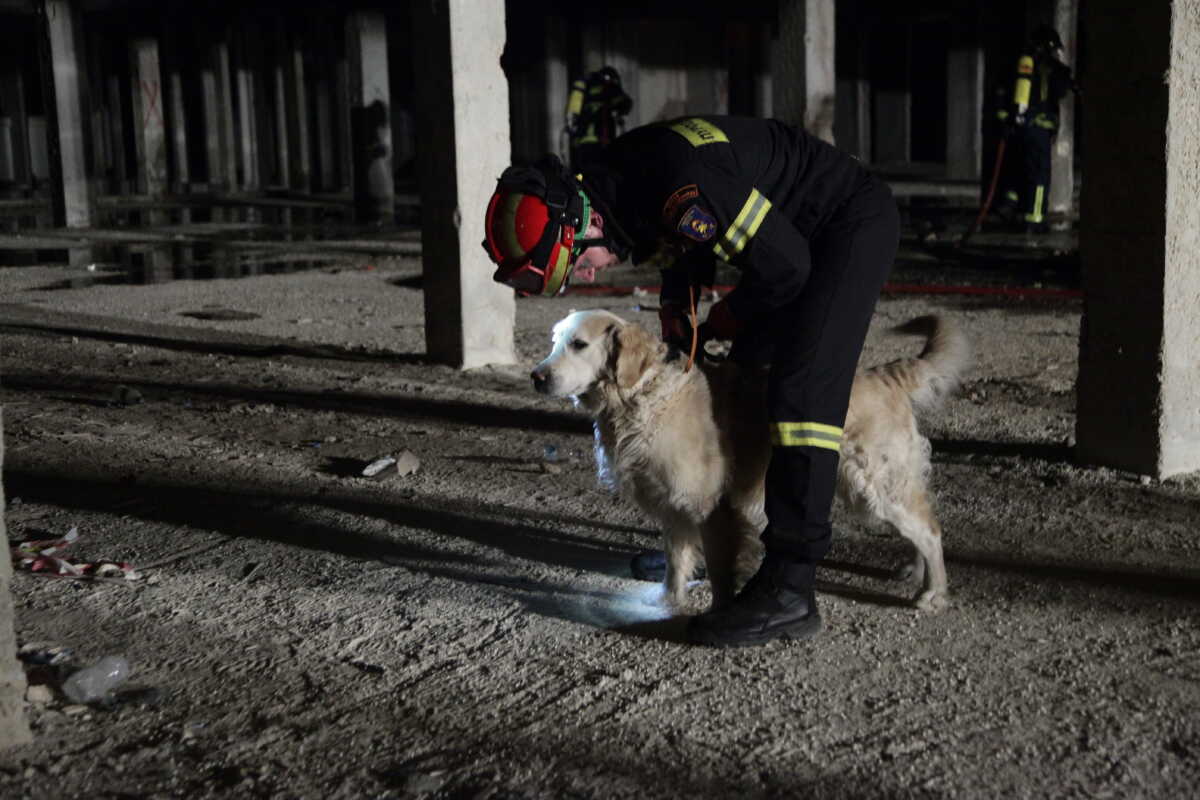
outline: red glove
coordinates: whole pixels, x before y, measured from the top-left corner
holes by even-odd
[[[713,305],[709,311],[706,321],[701,326],[701,336],[704,341],[712,339],[728,341],[735,337],[740,327],[738,321],[729,307],[727,296]]]

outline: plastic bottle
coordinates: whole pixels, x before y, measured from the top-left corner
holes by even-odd
[[[112,691],[129,677],[130,668],[126,659],[121,656],[114,655],[104,657],[92,665],[72,673],[64,682],[62,688],[64,694],[74,703],[89,703],[103,700]]]

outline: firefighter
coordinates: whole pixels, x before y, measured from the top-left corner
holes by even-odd
[[[1079,92],[1070,70],[1058,57],[1063,48],[1062,40],[1053,28],[1043,25],[1033,33],[1025,50],[1017,60],[1016,73],[1006,103],[1000,105],[996,115],[1008,144],[1001,176],[1003,181],[998,211],[1001,217],[1014,217],[1018,225],[1029,233],[1047,231],[1046,210],[1051,177],[1051,148],[1058,129],[1060,101],[1068,91]]]
[[[717,646],[754,645],[778,638],[803,639],[822,627],[814,593],[816,567],[831,546],[830,518],[842,433],[853,377],[874,307],[895,255],[899,236],[899,213],[889,188],[852,157],[802,130],[774,120],[699,115],[637,128],[619,137],[596,164],[576,175],[559,170],[553,162],[506,170],[488,207],[485,248],[498,267],[493,278],[527,294],[554,295],[571,279],[624,260],[664,266],[660,317],[664,339],[684,347],[691,341],[689,294],[712,281],[718,260],[742,271],[736,288],[712,306],[698,333],[702,339],[733,340],[731,357],[744,364],[769,364],[768,409],[773,448],[766,480],[765,556],[759,570],[729,605],[694,617],[688,631],[693,642]],[[643,567],[665,562],[661,552],[641,558]]]
[[[569,140],[570,164],[577,170],[598,159],[599,153],[617,137],[619,129],[632,106],[632,99],[622,88],[619,73],[612,66],[606,66],[573,82],[568,98],[566,113],[567,119],[566,130]]]

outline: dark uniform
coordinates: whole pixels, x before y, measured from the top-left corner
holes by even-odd
[[[811,587],[813,567],[827,552],[830,542],[830,516],[842,432],[854,373],[877,298],[894,260],[899,234],[898,212],[890,190],[852,157],[801,130],[773,120],[702,115],[646,126],[619,137],[606,151],[601,165],[584,172],[585,184],[633,243],[635,261],[644,261],[667,248],[678,255],[664,274],[663,303],[688,302],[688,285],[711,283],[717,258],[742,270],[737,288],[723,301],[739,324],[732,357],[743,362],[770,362],[769,413],[774,449],[767,477],[766,509],[769,525],[763,537],[769,559],[802,565],[800,581]]]
[[[997,119],[1008,132],[1008,152],[1005,158],[1012,168],[1002,170],[1003,187],[1001,203],[1015,208],[1024,222],[1030,225],[1044,224],[1051,174],[1051,147],[1059,125],[1060,101],[1074,86],[1070,68],[1042,48],[1032,48],[1018,58],[1016,73],[1007,104],[1001,106],[996,115]]]
[[[575,80],[569,93],[567,107],[567,131],[570,138],[570,162],[575,169],[580,169],[597,160],[603,150],[617,137],[620,120],[631,111],[632,99],[622,88],[618,73],[611,67],[604,67],[583,78]]]

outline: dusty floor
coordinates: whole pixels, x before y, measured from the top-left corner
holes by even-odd
[[[116,652],[128,657],[134,673],[110,707],[70,707],[59,697],[29,705],[36,744],[0,755],[0,797],[821,797],[1184,797],[1200,783],[1200,477],[1160,482],[1072,463],[1078,302],[903,294],[882,300],[864,361],[882,361],[916,345],[884,335],[888,326],[929,310],[955,316],[972,335],[978,356],[962,393],[924,426],[935,445],[934,477],[955,604],[933,617],[905,605],[913,588],[886,577],[907,555],[906,544],[842,521],[819,595],[828,627],[816,641],[724,653],[681,644],[681,619],[664,619],[653,587],[626,578],[628,557],[656,539],[638,512],[596,485],[589,426],[570,406],[532,393],[526,371],[546,350],[550,325],[572,307],[601,306],[655,324],[630,296],[518,302],[519,366],[462,372],[425,363],[418,263],[357,260],[337,269],[235,280],[71,286],[69,269],[0,268],[0,399],[4,414],[8,535],[15,540],[80,533],[68,555],[131,561],[140,580],[93,582],[15,575],[18,638],[32,652],[67,647],[76,666]],[[407,449],[421,460],[418,472],[371,481],[354,475],[368,460]],[[199,319],[191,312],[250,311],[255,319]],[[127,407],[111,402],[121,384],[144,399]],[[33,680],[52,680],[50,669],[30,667]]]

